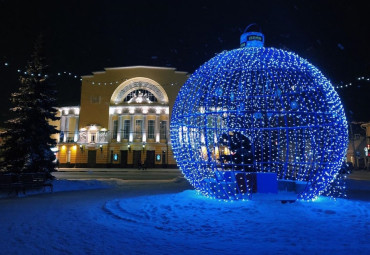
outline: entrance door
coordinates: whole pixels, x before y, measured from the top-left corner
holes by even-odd
[[[155,151],[153,150],[148,150],[146,156],[146,160],[147,166],[145,167],[150,168],[154,168],[155,164]]]
[[[120,167],[125,168],[127,167],[127,161],[128,151],[126,150],[121,150],[120,153]]]
[[[88,150],[88,167],[95,167],[96,163],[96,150]]]
[[[133,166],[137,168],[139,163],[141,164],[142,163],[141,160],[141,150],[134,150],[133,153]]]

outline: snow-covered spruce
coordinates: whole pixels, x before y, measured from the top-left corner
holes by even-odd
[[[20,86],[17,92],[11,94],[11,101],[13,106],[10,110],[14,117],[6,122],[7,127],[5,132],[1,133],[1,137],[4,139],[3,150],[3,156],[5,160],[1,165],[1,170],[17,174],[22,173],[36,172],[51,173],[55,168],[55,155],[50,149],[56,145],[56,141],[50,136],[58,132],[55,127],[49,124],[49,120],[57,120],[55,104],[56,103],[55,96],[56,93],[52,85],[47,82],[46,67],[44,63],[44,59],[41,54],[42,45],[40,37],[35,44],[34,51],[28,64],[26,69],[27,71],[20,76]],[[50,178],[53,177],[49,174]]]

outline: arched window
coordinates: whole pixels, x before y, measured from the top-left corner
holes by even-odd
[[[113,93],[111,97],[111,104],[116,105],[122,103],[153,103],[168,104],[168,97],[164,89],[158,83],[153,80],[143,77],[136,77],[131,79],[127,80],[118,86]]]
[[[124,98],[123,102],[129,102],[132,98],[137,97],[140,95],[141,95],[145,98],[147,98],[152,102],[156,102],[158,101],[156,97],[149,91],[144,89],[139,89],[131,92]]]

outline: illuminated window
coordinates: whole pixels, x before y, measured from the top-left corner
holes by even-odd
[[[136,120],[135,131],[135,138],[137,139],[141,139],[142,135],[143,120]]]
[[[161,121],[160,124],[160,139],[167,139],[167,121]]]
[[[118,120],[114,120],[113,123],[113,137],[112,135],[113,139],[115,139],[117,138],[118,126]]]
[[[130,120],[124,120],[124,126],[123,135],[123,139],[129,139],[130,127]]]
[[[126,102],[130,101],[130,99],[137,97],[140,95],[142,95],[147,98],[152,102],[156,102],[158,101],[156,97],[150,92],[147,90],[142,89],[138,89],[131,92],[125,97],[124,102]]]
[[[149,120],[148,123],[148,139],[154,139],[154,133],[155,121],[153,120]]]

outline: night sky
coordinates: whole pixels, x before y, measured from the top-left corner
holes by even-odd
[[[256,23],[260,25],[265,36],[265,46],[285,49],[296,53],[318,67],[334,85],[353,83],[349,87],[337,90],[342,100],[349,121],[370,121],[370,81],[357,81],[358,77],[370,78],[370,44],[368,39],[370,31],[369,3],[365,4],[361,1],[315,1],[311,0],[259,1],[158,1],[124,1],[28,1],[0,0],[0,73],[1,79],[0,90],[0,123],[9,118],[10,94],[19,87],[17,69],[24,69],[31,53],[34,42],[41,32],[44,37],[46,62],[49,66],[50,82],[57,86],[59,105],[78,105],[80,96],[80,80],[72,75],[86,75],[96,71],[102,71],[106,67],[116,67],[138,65],[173,67],[180,71],[194,72],[198,67],[221,51],[239,47],[239,38],[245,27],[252,23]],[[74,74],[57,76],[57,72],[66,72]]]

